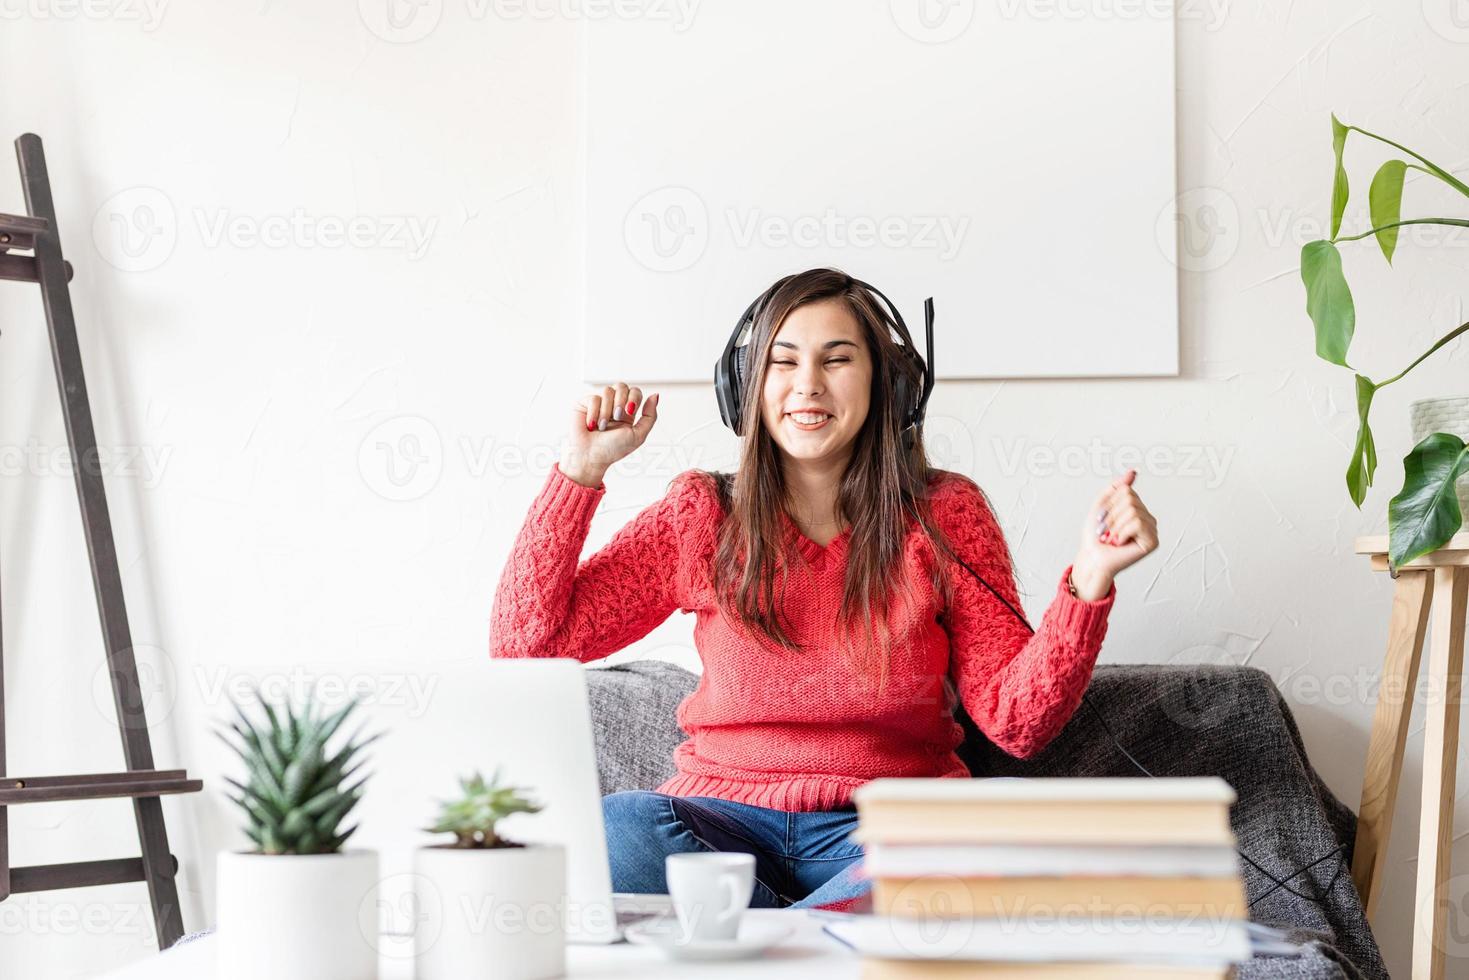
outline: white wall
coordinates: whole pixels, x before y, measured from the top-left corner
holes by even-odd
[[[515,6],[432,0],[409,27],[438,24],[418,41],[388,43],[377,4],[181,3],[152,8],[117,0],[86,8],[0,0],[0,112],[6,138],[31,129],[46,138],[101,444],[148,455],[119,458],[107,482],[159,762],[202,775],[210,791],[165,803],[191,929],[212,916],[213,854],[244,843],[219,789],[228,759],[207,731],[227,711],[220,686],[255,677],[365,679],[379,725],[435,725],[445,754],[463,767],[491,765],[500,746],[476,744],[473,719],[433,712],[436,685],[473,683],[485,652],[489,601],[508,548],[558,446],[578,362],[581,219],[577,45],[582,5]],[[1181,7],[1178,28],[1182,378],[944,384],[932,396],[931,429],[939,464],[971,472],[997,501],[1035,614],[1074,548],[1083,510],[1126,446],[1148,451],[1136,485],[1160,520],[1161,549],[1121,579],[1104,662],[1230,661],[1264,667],[1288,692],[1315,762],[1334,791],[1355,808],[1392,587],[1350,551],[1354,535],[1382,530],[1408,444],[1406,406],[1411,397],[1464,393],[1465,345],[1445,353],[1378,399],[1379,481],[1359,514],[1341,480],[1355,427],[1349,376],[1314,358],[1296,257],[1328,212],[1329,113],[1394,136],[1453,169],[1469,165],[1469,34],[1449,20],[1447,3],[1266,1]],[[0,283],[0,527],[11,773],[103,771],[122,766],[99,668],[102,654],[70,477],[52,464],[63,436],[38,300],[25,286]],[[152,942],[141,885],[17,896],[0,906],[0,968],[6,975],[82,976],[148,953]],[[1406,235],[1391,273],[1368,242],[1347,251],[1361,322],[1354,359],[1379,377],[1394,372],[1463,318],[1465,237],[1433,249]],[[597,546],[684,467],[728,465],[733,447],[706,385],[668,388],[653,440],[612,477],[589,544]],[[12,857],[23,864],[135,854],[127,803],[30,806],[12,811]],[[439,786],[406,793],[411,774],[386,748],[357,843],[384,849],[385,871],[400,871]],[[1379,936],[1395,973],[1407,969],[1420,752],[1412,740]],[[689,621],[678,616],[618,659],[655,654],[690,660]],[[1136,9],[1111,2],[1028,3],[1015,16]],[[1348,161],[1359,193],[1382,157],[1353,140]],[[314,236],[357,216],[362,245],[330,248]],[[10,163],[0,166],[0,210],[22,209]],[[1084,473],[1059,472],[1045,452],[1082,454]],[[1454,899],[1469,891],[1469,854],[1461,841]],[[724,321],[697,325],[711,353],[724,338]],[[1076,165],[1127,147],[1076,147]],[[1331,698],[1302,684],[1358,682]],[[259,240],[299,212],[283,243]],[[113,219],[135,221],[129,253]],[[1035,215],[1065,235],[1065,215]],[[419,255],[403,228],[428,235]]]

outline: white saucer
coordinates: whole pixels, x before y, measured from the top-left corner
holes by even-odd
[[[794,932],[794,926],[775,922],[763,922],[746,917],[742,918],[736,938],[725,940],[690,940],[684,938],[684,930],[674,915],[669,914],[627,925],[624,931],[626,939],[631,943],[657,947],[671,958],[682,960],[728,960],[744,958],[756,955],[786,939]]]

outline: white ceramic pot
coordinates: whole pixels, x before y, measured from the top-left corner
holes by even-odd
[[[372,850],[348,850],[339,853],[314,855],[265,855],[257,853],[222,852],[217,861],[219,976],[225,980],[303,980],[378,980],[377,919],[378,854]]]
[[[1469,397],[1430,399],[1415,401],[1410,404],[1410,414],[1413,442],[1415,446],[1429,435],[1438,432],[1451,433],[1469,443]],[[1456,489],[1464,528],[1469,528],[1469,474],[1457,480]]]
[[[414,857],[416,910],[415,959],[417,980],[534,980],[565,975],[567,871],[563,845],[531,844],[520,847],[473,849],[448,847],[418,848]]]

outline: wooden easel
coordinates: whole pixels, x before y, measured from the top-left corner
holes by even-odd
[[[101,623],[124,757],[126,772],[20,778],[5,775],[3,655],[0,659],[0,902],[17,893],[141,881],[148,885],[159,949],[170,947],[184,934],[175,881],[178,860],[170,853],[159,795],[200,791],[201,781],[188,779],[185,770],[155,770],[108,510],[97,456],[96,441],[68,287],[73,269],[63,258],[41,139],[26,133],[15,141],[28,216],[0,215],[0,279],[40,284]],[[141,857],[21,867],[9,866],[7,808],[24,803],[131,797],[141,849]]]
[[[1446,974],[1447,882],[1450,876],[1466,621],[1466,601],[1469,597],[1469,531],[1459,532],[1442,548],[1397,568],[1388,642],[1367,757],[1351,872],[1370,922],[1380,901],[1380,885],[1402,768],[1410,715],[1425,637],[1432,620],[1424,742],[1413,945],[1412,980],[1441,980]],[[1356,540],[1355,552],[1369,555],[1373,570],[1388,571],[1388,536],[1369,536]],[[1425,907],[1432,910],[1423,922]]]

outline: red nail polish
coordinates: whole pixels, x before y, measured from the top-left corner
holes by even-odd
[[[587,425],[588,431],[594,431],[596,428],[596,423],[593,421],[588,421]]]
[[[630,417],[635,411],[637,403],[635,402],[629,401],[626,407],[626,412]]]

